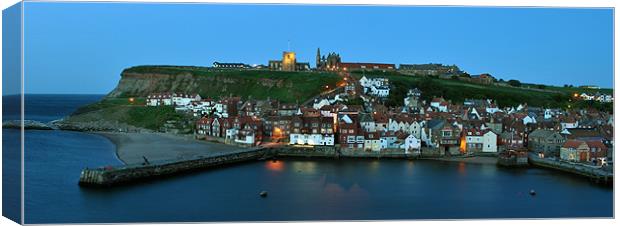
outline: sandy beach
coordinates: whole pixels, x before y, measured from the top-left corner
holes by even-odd
[[[207,156],[215,154],[230,153],[246,149],[240,147],[229,145],[196,140],[191,137],[158,133],[124,133],[96,132],[98,134],[108,138],[116,145],[116,152],[119,159],[126,164],[138,164],[144,162],[143,156],[147,158],[150,162],[184,159],[200,156]]]

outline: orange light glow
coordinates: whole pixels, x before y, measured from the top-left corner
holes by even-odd
[[[461,136],[460,144],[459,149],[459,150],[461,153],[465,153],[466,151],[466,143],[465,136]]]
[[[282,171],[284,166],[283,167],[283,163],[281,161],[275,160],[277,161],[270,161],[266,162],[266,168],[272,171]]]
[[[574,97],[578,97],[578,94],[576,93],[573,94]]]
[[[129,102],[132,103],[134,102],[134,98],[132,97],[133,98],[129,98]]]
[[[276,139],[282,138],[282,130],[280,128],[276,127],[275,129],[274,127],[273,134],[273,138]]]

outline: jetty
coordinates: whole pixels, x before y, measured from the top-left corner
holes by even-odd
[[[608,184],[613,184],[613,172],[606,171],[599,167],[583,165],[584,164],[572,163],[566,162],[548,159],[538,157],[535,153],[529,153],[528,160],[530,164],[536,166],[545,168],[549,168],[566,172],[576,174],[581,176],[586,177],[593,181],[597,183]]]
[[[134,164],[115,167],[108,166],[104,167],[90,169],[90,168],[83,169],[80,175],[79,185],[83,186],[100,187],[106,187],[134,182],[144,180],[167,176],[175,174],[240,162],[263,159],[270,155],[270,150],[260,147],[249,149],[242,149],[236,152],[208,156],[204,157],[200,156],[187,159],[153,162],[148,161],[146,158],[143,164]]]

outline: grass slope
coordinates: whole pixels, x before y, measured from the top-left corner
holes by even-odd
[[[216,70],[204,67],[155,66],[138,66],[126,69],[123,73],[157,74],[176,75],[191,75],[193,81],[197,83],[197,87],[189,90],[199,94],[203,97],[209,97],[218,98],[224,96],[239,96],[243,98],[251,97],[257,99],[265,99],[270,98],[279,100],[288,103],[302,102],[324,91],[325,84],[333,88],[340,79],[335,73],[299,72],[291,72],[260,70]],[[162,91],[169,91],[172,84],[157,88]]]
[[[413,76],[403,75],[396,72],[366,72],[362,74],[360,72],[352,74],[359,79],[363,76],[370,77],[384,77],[389,78],[393,88],[386,104],[392,106],[402,106],[404,97],[409,89],[416,87],[422,91],[423,99],[429,100],[435,97],[442,97],[455,103],[461,103],[465,98],[486,99],[488,98],[496,100],[501,107],[510,106],[516,106],[521,103],[526,103],[531,106],[558,108],[573,108],[577,107],[581,108],[592,107],[610,112],[612,109],[612,104],[604,104],[592,102],[580,101],[576,101],[570,97],[573,93],[581,88],[575,88],[548,86],[543,89],[535,89],[524,87],[516,87],[497,85],[486,85],[450,79],[442,79],[430,77]],[[608,92],[609,90],[602,89],[603,91]]]

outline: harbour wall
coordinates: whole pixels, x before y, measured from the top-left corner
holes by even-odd
[[[79,181],[80,186],[98,186],[103,187],[149,179],[195,170],[246,161],[257,160],[264,157],[267,154],[265,149],[257,148],[218,156],[200,157],[191,159],[159,162],[145,164],[129,165],[117,167],[104,167],[92,169],[86,169],[82,170]]]
[[[613,184],[613,173],[604,170],[600,168],[578,164],[573,164],[566,162],[557,161],[548,159],[540,158],[533,153],[530,153],[528,157],[528,161],[531,165],[545,168],[549,168],[583,176],[588,178],[592,180],[597,183],[609,184]]]

